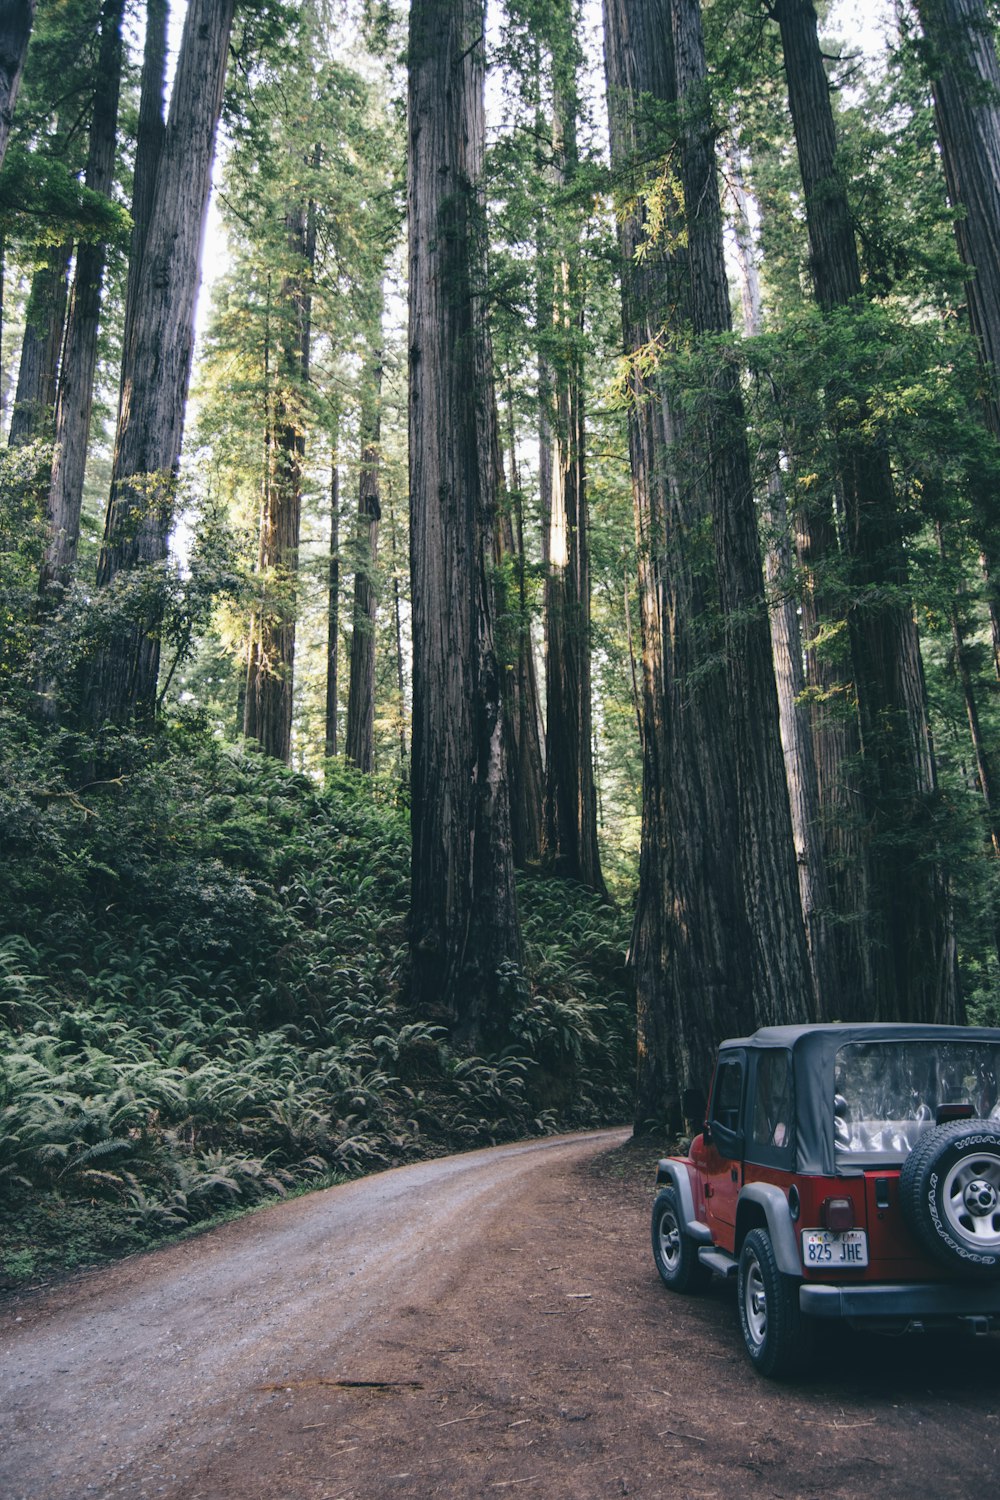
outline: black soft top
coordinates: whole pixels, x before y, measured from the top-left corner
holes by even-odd
[[[900,1023],[850,1023],[766,1027],[745,1038],[727,1040],[720,1045],[720,1060],[733,1049],[747,1053],[767,1049],[782,1049],[791,1053],[795,1096],[795,1171],[826,1176],[858,1169],[855,1163],[836,1158],[832,1125],[836,1059],[839,1049],[852,1043],[882,1043],[924,1041],[952,1042],[1000,1048],[1000,1028]]]

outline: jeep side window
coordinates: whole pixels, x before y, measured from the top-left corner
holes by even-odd
[[[722,1156],[742,1155],[742,1139],[740,1135],[742,1123],[743,1061],[738,1058],[731,1060],[721,1060],[718,1065],[713,1093],[711,1112],[712,1138]]]
[[[780,1049],[762,1051],[757,1058],[752,1131],[753,1142],[765,1160],[778,1159],[791,1148],[794,1117],[792,1074],[789,1053]]]

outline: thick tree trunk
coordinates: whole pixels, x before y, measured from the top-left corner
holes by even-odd
[[[726,673],[739,798],[741,875],[750,931],[755,1017],[761,1025],[812,1019],[818,1013],[807,956],[778,723],[778,710],[743,402],[737,372],[732,363],[719,360],[699,412],[697,439],[707,470],[720,603],[725,625]],[[721,209],[699,0],[672,0],[677,95],[682,125],[680,152],[689,255],[691,328],[696,339],[730,332],[731,316],[723,244]]]
[[[361,436],[361,458],[355,558],[354,594],[345,751],[346,758],[362,772],[371,773],[374,765],[375,641],[377,600],[376,577],[379,525],[381,515],[379,471],[380,467],[382,354],[380,349],[371,351],[371,367],[368,373]]]
[[[843,1012],[834,939],[829,925],[830,903],[823,849],[818,784],[809,710],[801,701],[805,683],[799,607],[795,588],[788,515],[780,470],[776,467],[769,475],[761,512],[765,530],[765,577],[769,593],[772,650],[779,708],[779,726],[785,764],[801,903],[815,994],[822,999],[821,1015],[839,1018]],[[763,332],[762,300],[751,227],[750,208],[739,147],[734,135],[727,141],[726,181],[733,205],[733,221],[740,274],[744,330],[751,338]]]
[[[838,443],[852,599],[848,623],[866,781],[872,904],[870,933],[875,961],[875,987],[868,1014],[881,1019],[953,1020],[958,1012],[957,972],[947,884],[941,862],[928,852],[935,785],[917,633],[908,591],[907,573],[888,455],[862,431],[868,413],[863,408],[854,424],[832,417]],[[813,280],[819,306],[829,313],[861,296],[861,278],[849,205],[837,162],[833,115],[812,0],[775,0],[774,13],[780,26],[791,109],[804,188]]]
[[[97,348],[106,248],[104,244],[78,244],[76,266],[55,418],[55,450],[47,511],[47,537],[39,584],[40,605],[44,611],[54,606],[70,581],[76,558],[97,357]],[[109,197],[113,185],[119,92],[121,77],[124,0],[105,0],[101,14],[101,39],[90,132],[86,187]]]
[[[3,165],[35,12],[35,0],[6,0],[0,10],[0,168]]]
[[[410,13],[409,92],[409,261],[411,570],[413,635],[412,866],[410,929],[413,997],[423,1013],[446,1018],[459,1042],[474,1048],[504,1038],[505,972],[522,961],[513,867],[501,669],[494,648],[495,610],[492,576],[496,519],[496,415],[485,293],[484,213],[480,195],[484,147],[484,8],[481,0],[415,0]]]
[[[988,428],[1000,440],[1000,157],[1000,74],[993,26],[984,0],[916,0],[916,8],[925,37],[925,65],[932,84],[939,142],[951,203],[957,211],[955,230],[959,252],[970,273],[967,284],[968,310],[985,376],[983,407]],[[984,560],[993,632],[994,667],[1000,677],[1000,592],[995,571],[1000,567],[1000,509],[991,483],[986,493],[973,494],[974,516]]]
[[[655,183],[672,145],[664,130],[664,114],[676,95],[668,0],[605,0],[605,42],[613,173],[629,210],[620,220],[624,343],[634,360],[630,378],[629,438],[636,518],[642,661],[643,813],[639,889],[631,952],[638,1007],[637,1130],[653,1120],[683,1126],[686,1091],[707,1087],[719,1039],[754,1029],[753,991],[746,956],[750,941],[737,870],[738,821],[735,794],[736,775],[717,625],[717,606],[712,565],[693,542],[707,527],[706,496],[689,479],[680,406],[662,370],[649,374],[639,354],[651,347],[685,298],[686,258],[676,203],[666,232],[651,244],[642,191]]]
[[[310,352],[311,295],[301,267],[310,278],[312,262],[307,210],[303,207],[291,210],[286,218],[287,248],[296,270],[284,278],[280,295],[281,326],[272,459],[265,482],[259,541],[258,572],[262,579],[262,598],[255,617],[249,662],[243,733],[258,741],[265,753],[287,763],[291,757],[297,612],[297,587],[305,440],[303,401],[308,375]]]
[[[138,279],[135,320],[127,338],[110,501],[98,571],[98,585],[146,582],[166,558],[191,361],[199,262],[235,0],[191,0],[186,16],[166,131],[156,175],[155,196]],[[139,589],[128,619],[118,624],[94,667],[90,709],[94,721],[122,724],[132,717],[150,719],[155,709],[162,609],[156,590]]]
[[[131,210],[133,225],[130,243],[122,343],[123,355],[118,406],[121,411],[125,389],[131,389],[134,381],[133,364],[136,351],[135,327],[143,262],[156,195],[157,174],[166,134],[164,103],[168,49],[169,0],[147,0],[145,32]]]
[[[73,245],[66,243],[49,249],[34,274],[29,294],[16,390],[8,438],[10,447],[22,446],[40,437],[51,437],[68,296],[68,277]]]

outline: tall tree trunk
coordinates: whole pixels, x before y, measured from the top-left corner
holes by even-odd
[[[815,994],[822,999],[822,1014],[836,1019],[844,1016],[835,941],[829,925],[830,902],[824,856],[819,804],[819,791],[809,709],[801,701],[805,686],[799,607],[793,582],[794,574],[787,508],[780,469],[776,466],[769,474],[761,511],[765,529],[765,577],[769,593],[772,649],[779,708],[779,723],[789,797],[801,903]],[[740,275],[744,330],[752,338],[763,332],[763,311],[748,197],[738,141],[731,133],[726,144],[726,182],[733,206],[733,222]]]
[[[958,1013],[957,967],[947,884],[940,857],[928,856],[935,777],[924,698],[923,676],[888,454],[863,433],[867,412],[863,405],[856,423],[832,416],[839,454],[852,599],[848,622],[866,780],[872,903],[870,935],[874,948],[876,983],[869,1014],[884,1019],[953,1021]],[[791,110],[804,189],[813,279],[818,303],[826,313],[846,306],[862,295],[860,272],[849,204],[837,163],[835,126],[813,4],[808,0],[774,0],[774,14],[780,26]]]
[[[330,483],[330,537],[328,557],[327,592],[327,635],[325,713],[325,755],[328,759],[338,755],[339,723],[339,639],[340,617],[340,507],[339,412],[335,412],[331,435],[332,449]]]
[[[75,566],[93,397],[106,249],[105,244],[79,244],[55,417],[55,450],[47,511],[47,541],[40,575],[39,596],[43,611],[55,605],[68,584]],[[109,196],[113,187],[118,103],[121,77],[124,0],[104,0],[101,15],[101,38],[91,123],[86,180],[87,189]]]
[[[512,831],[515,864],[520,868],[538,865],[541,856],[544,779],[540,707],[530,617],[527,602],[522,493],[518,465],[512,394],[508,383],[508,434],[510,477],[507,504],[501,507],[498,530],[499,560],[509,556],[514,562],[517,591],[517,600],[508,599],[506,616],[517,620],[516,637],[511,646],[512,661],[509,700],[511,809]],[[502,470],[502,458],[498,460],[498,472]]]
[[[35,0],[6,0],[0,11],[0,168],[3,165],[35,12]]]
[[[952,642],[953,668],[962,694],[976,769],[976,777],[984,805],[991,847],[995,857],[1000,856],[1000,782],[983,733],[965,629],[959,607],[959,597],[953,594],[949,608],[949,619]],[[936,526],[938,550],[943,564],[947,567],[950,561],[944,526],[939,520]]]
[[[554,236],[553,288],[546,300],[551,306],[547,384],[552,385],[547,425],[550,448],[545,600],[546,636],[546,721],[543,859],[557,874],[577,880],[606,896],[599,856],[593,758],[590,664],[590,586],[582,349],[583,312],[578,221],[575,214],[563,215],[562,231]],[[573,4],[562,1],[554,18],[552,48],[553,138],[556,189],[571,189],[579,167],[577,133],[579,60]]]
[[[522,961],[514,884],[502,677],[494,646],[495,610],[492,577],[496,515],[496,414],[485,293],[485,229],[481,188],[484,148],[484,8],[482,0],[414,0],[410,15],[409,86],[409,261],[411,578],[413,633],[412,862],[410,933],[413,997],[423,1013],[443,1015],[459,1042],[474,1048],[504,1038],[506,970]]]
[[[817,1015],[805,940],[778,722],[778,709],[744,410],[738,374],[731,361],[721,361],[706,375],[712,386],[701,400],[696,441],[706,464],[720,602],[725,626],[726,673],[739,798],[741,875],[751,937],[750,951],[756,1020],[763,1024],[808,1020]],[[680,156],[689,252],[691,329],[697,341],[732,330],[723,243],[721,208],[699,0],[673,0],[671,11],[674,41],[677,96],[681,120]]]
[[[960,256],[970,272],[967,283],[967,304],[984,374],[983,409],[988,429],[1000,440],[1000,163],[1000,74],[993,26],[984,0],[916,0],[916,9],[925,37],[924,62],[932,84],[938,136],[950,199],[956,211],[955,231]],[[1000,566],[1000,510],[992,482],[984,492],[980,486],[973,493],[974,519],[984,560],[993,633],[994,668],[1000,677],[1000,590],[995,572]]]
[[[3,339],[5,327],[6,307],[5,297],[6,279],[6,234],[0,230],[0,431],[4,428],[7,406],[5,384],[3,377],[4,368],[3,361]]]
[[[371,773],[374,763],[375,645],[377,594],[375,575],[381,514],[379,470],[380,466],[382,349],[371,349],[363,409],[354,585],[354,594],[345,755],[360,771]]]
[[[98,570],[98,586],[107,587],[124,579],[143,583],[166,558],[192,354],[195,300],[217,125],[220,113],[235,0],[191,0],[186,16],[167,126],[156,174],[155,196],[138,279],[134,325],[127,336],[124,360],[128,372],[121,393],[110,500]],[[162,609],[157,592],[141,589],[128,617],[117,625],[95,664],[89,708],[94,722],[124,723],[130,718],[151,719],[155,709]]]
[[[398,702],[398,776],[403,786],[409,783],[409,770],[407,749],[404,658],[399,580],[400,574],[397,543],[396,520],[390,496],[388,509],[392,582],[397,698]]]
[[[636,1127],[663,1120],[681,1129],[688,1090],[707,1088],[719,1039],[754,1029],[753,991],[746,958],[749,935],[735,857],[738,835],[734,761],[725,678],[721,668],[714,577],[710,563],[690,542],[707,527],[706,497],[689,479],[681,404],[663,369],[650,370],[643,354],[654,345],[685,295],[686,259],[678,203],[670,204],[667,232],[653,238],[645,206],[671,148],[663,122],[676,94],[669,0],[604,0],[605,38],[612,169],[627,209],[619,219],[624,345],[632,359],[629,383],[629,439],[636,522],[642,658],[643,790],[639,888],[631,951],[637,994],[638,1040]]]
[[[43,436],[51,436],[68,296],[68,276],[73,244],[65,243],[48,249],[33,276],[28,300],[17,384],[8,438],[11,447],[21,446]]]
[[[156,195],[157,175],[166,134],[164,103],[168,47],[169,0],[147,0],[144,45],[131,210],[133,224],[130,242],[126,288],[122,346],[123,354],[119,396],[119,422],[126,392],[132,388],[135,379],[133,367],[137,351],[135,324],[138,310],[142,267]]]
[[[255,619],[249,663],[243,733],[258,741],[265,753],[289,764],[291,756],[297,611],[297,584],[305,445],[303,402],[309,373],[312,263],[307,209],[299,206],[286,215],[287,248],[295,269],[284,278],[280,295],[281,326],[274,414],[273,462],[266,477],[259,540],[258,571],[263,581],[261,602]]]

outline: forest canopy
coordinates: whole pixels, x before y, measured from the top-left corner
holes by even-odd
[[[903,0],[880,8],[787,0],[423,0],[17,0],[0,18],[0,782],[5,855],[0,877],[0,1172],[15,1195],[22,1256],[52,1201],[103,1203],[108,1239],[179,1227],[230,1202],[453,1144],[632,1116],[637,1129],[682,1130],[720,1039],[783,1020],[999,1020],[1000,504],[1000,94],[995,7],[986,0]]]

